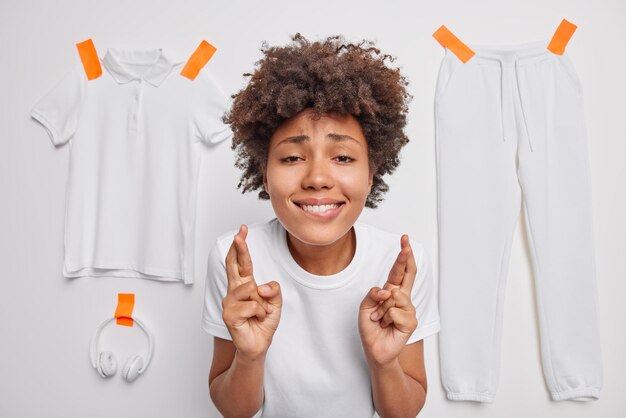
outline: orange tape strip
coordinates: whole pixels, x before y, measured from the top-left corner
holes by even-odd
[[[203,40],[191,56],[183,69],[180,74],[192,80],[194,80],[201,70],[211,58],[215,52],[216,48],[205,40]]]
[[[565,19],[563,19],[553,36],[547,48],[549,50],[554,53],[558,55],[563,55],[566,47],[574,32],[576,31],[577,27],[576,25],[570,22]]]
[[[127,326],[133,326],[134,322],[132,318],[135,300],[135,294],[126,294],[118,293],[118,304],[114,315],[117,319],[117,324]]]
[[[98,55],[94,45],[91,38],[87,40],[76,44],[83,66],[87,76],[88,80],[92,80],[101,76],[102,72],[102,69]]]
[[[465,64],[470,59],[476,54],[470,48],[459,39],[443,25],[436,31],[432,35],[444,48],[448,48],[452,52]]]

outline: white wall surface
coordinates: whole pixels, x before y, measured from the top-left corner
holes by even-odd
[[[361,219],[388,230],[406,234],[423,243],[434,258],[437,254],[436,179],[433,104],[436,77],[443,50],[430,35],[443,23],[465,41],[483,44],[513,43],[549,38],[563,17],[580,26],[567,49],[583,84],[587,116],[605,381],[599,402],[551,402],[542,376],[533,283],[523,221],[516,231],[507,284],[499,391],[494,404],[456,403],[446,400],[440,383],[437,337],[428,338],[425,344],[429,391],[422,417],[625,417],[626,341],[623,322],[626,318],[626,168],[626,83],[624,41],[626,37],[626,3],[618,0],[583,0],[377,1],[182,1],[0,0],[0,388],[0,417],[219,417],[207,394],[207,377],[212,354],[212,339],[200,327],[206,257],[214,237],[243,223],[261,222],[274,216],[270,204],[235,190],[239,176],[228,142],[203,151],[196,232],[196,284],[188,286],[136,279],[110,278],[69,280],[62,277],[64,210],[69,147],[54,148],[43,128],[28,116],[32,105],[58,81],[77,60],[75,43],[91,37],[101,52],[110,47],[163,47],[184,53],[193,51],[202,38],[219,47],[211,63],[225,90],[232,94],[244,85],[243,73],[251,70],[264,40],[272,44],[287,44],[290,34],[300,32],[311,39],[342,33],[350,40],[371,39],[385,52],[396,56],[414,94],[407,131],[411,141],[403,150],[401,167],[388,180],[391,190],[378,210],[365,209]],[[155,357],[147,373],[131,385],[118,376],[104,381],[89,364],[88,343],[97,325],[115,310],[118,292],[136,293],[135,313],[149,325],[157,340]],[[103,342],[123,363],[131,353],[145,350],[145,341],[137,328],[110,327],[103,336]]]

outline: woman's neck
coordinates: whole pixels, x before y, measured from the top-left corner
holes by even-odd
[[[323,276],[335,274],[346,268],[350,263],[355,253],[356,247],[356,238],[353,226],[346,234],[331,244],[323,246],[307,244],[297,239],[287,232],[287,239],[288,247],[293,258],[303,269],[312,274]]]

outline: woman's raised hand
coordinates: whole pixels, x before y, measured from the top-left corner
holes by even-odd
[[[265,354],[270,345],[280,319],[282,304],[282,297],[279,283],[274,281],[258,286],[253,276],[253,269],[252,262],[245,239],[247,235],[248,230],[246,225],[242,225],[235,236],[227,254],[225,261],[228,283],[227,293],[222,302],[223,310],[223,319],[228,329],[239,354],[248,358],[253,359]]]
[[[401,240],[401,249],[391,269],[387,280],[382,289],[377,286],[371,289],[361,303],[359,314],[359,331],[367,360],[380,365],[385,365],[397,358],[411,335],[417,327],[416,310],[412,303],[410,295],[417,272],[416,262],[410,244],[408,235],[402,235]]]

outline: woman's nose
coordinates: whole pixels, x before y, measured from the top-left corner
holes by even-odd
[[[302,179],[302,189],[310,189],[319,190],[325,188],[332,188],[334,184],[330,163],[321,158],[312,158],[307,165],[305,173]]]

